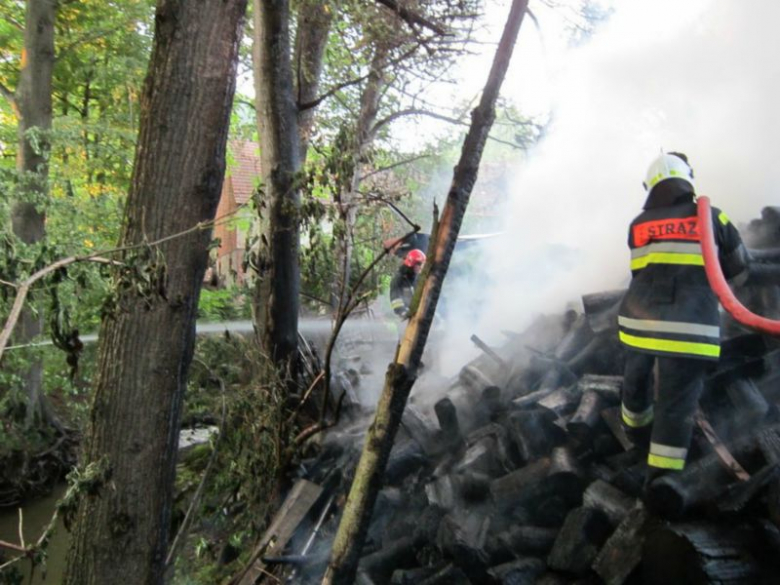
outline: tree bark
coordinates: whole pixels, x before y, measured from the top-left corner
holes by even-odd
[[[298,108],[303,104],[313,103],[318,96],[325,51],[332,22],[332,9],[329,3],[316,0],[306,0],[299,3],[294,58],[296,74],[295,82]],[[298,110],[298,129],[300,144],[300,161],[305,162],[314,122],[315,106]]]
[[[20,176],[25,198],[14,203],[11,215],[13,233],[26,244],[33,244],[43,239],[45,231],[45,214],[42,208],[48,195],[48,178],[49,134],[52,123],[52,74],[54,62],[54,26],[56,11],[56,0],[28,0],[26,7],[24,43],[20,76],[14,99],[19,118],[18,123],[18,141],[17,170]],[[42,379],[42,363],[40,359],[34,358],[29,365],[29,369],[22,373],[27,395],[26,427],[32,426],[35,419],[43,414]],[[26,309],[21,317],[16,337],[17,344],[26,344],[42,332],[42,317]]]
[[[267,232],[261,253],[263,270],[258,279],[255,297],[255,319],[263,318],[260,330],[262,347],[281,371],[292,366],[297,354],[297,340],[299,309],[300,275],[298,252],[299,248],[299,217],[301,202],[298,173],[300,169],[300,146],[297,121],[297,107],[294,99],[289,36],[289,0],[254,0],[255,35],[254,58],[258,127],[261,143],[261,168],[264,193],[262,197],[268,208]]]
[[[472,113],[472,123],[465,140],[443,211],[429,250],[429,267],[418,302],[398,349],[395,362],[390,364],[373,423],[369,431],[350,492],[334,542],[329,565],[323,580],[323,585],[345,585],[354,582],[360,554],[387,461],[409,393],[414,382],[440,293],[473,186],[476,180],[479,164],[487,137],[495,117],[495,103],[509,63],[528,0],[514,0],[479,104]]]
[[[162,260],[157,273],[162,289],[145,290],[140,282],[117,275],[117,308],[104,319],[101,330],[95,395],[82,465],[105,466],[107,474],[94,491],[81,495],[64,582],[69,585],[95,585],[109,583],[162,584],[168,539],[182,399],[194,345],[197,301],[207,262],[211,228],[190,229],[214,219],[225,171],[225,151],[246,0],[158,0],[153,51],[143,94],[140,130],[120,246],[134,245],[190,230],[185,236],[170,238],[150,252]],[[130,252],[123,260],[132,262]]]

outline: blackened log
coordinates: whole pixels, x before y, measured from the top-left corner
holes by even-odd
[[[646,535],[655,524],[648,512],[640,505],[630,510],[598,554],[593,564],[593,569],[603,580],[606,585],[623,585],[638,566],[642,558],[642,552]]]
[[[693,507],[711,504],[724,493],[728,486],[733,481],[733,477],[722,463],[717,453],[713,453],[689,465],[681,472],[667,475],[653,482],[648,490],[646,503],[650,509],[669,519],[679,518],[687,510]],[[733,457],[749,469],[762,467],[765,461],[759,447],[760,437],[779,432],[776,426],[742,438],[728,446]]]
[[[482,392],[481,400],[478,402],[475,415],[478,422],[484,424],[494,421],[500,417],[504,410],[504,406],[502,402],[502,390],[497,386],[487,386]]]
[[[573,357],[583,349],[590,341],[593,338],[594,334],[589,325],[585,315],[579,315],[569,331],[564,337],[555,349],[554,355],[555,359],[561,362],[565,362]]]
[[[609,535],[610,529],[609,522],[605,514],[599,510],[588,508],[576,508],[569,513],[557,537],[552,550],[547,560],[549,566],[553,569],[582,576],[588,572],[601,547]]]
[[[589,326],[594,333],[600,333],[617,330],[617,316],[619,307],[626,290],[618,290],[606,291],[582,296],[582,300],[584,312],[587,317]]]
[[[608,375],[584,374],[578,381],[578,386],[583,393],[590,391],[594,391],[598,393],[608,402],[612,404],[619,404],[621,399],[623,384],[623,375]]]
[[[475,472],[480,472],[490,476],[497,476],[503,471],[503,467],[499,461],[498,456],[498,449],[496,440],[490,436],[485,436],[467,447],[463,456],[453,469],[455,473],[468,471]]]
[[[539,400],[538,405],[551,411],[559,415],[564,415],[572,413],[576,409],[581,397],[581,392],[575,384],[561,388]]]
[[[489,475],[479,472],[467,471],[458,474],[457,481],[460,497],[467,503],[481,502],[489,498],[491,494],[490,490],[491,478]]]
[[[613,360],[615,355],[604,356],[604,350],[613,334],[607,333],[592,338],[585,347],[565,362],[568,369],[577,376],[581,375],[589,370],[599,370],[603,367],[603,363],[606,359]]]
[[[472,581],[484,583],[489,556],[487,549],[487,538],[490,525],[490,518],[474,510],[460,510],[448,514],[441,520],[436,540],[437,547],[465,572]]]
[[[359,570],[368,574],[373,580],[383,582],[389,580],[394,570],[401,568],[413,568],[417,563],[415,553],[418,547],[413,536],[404,537],[374,553],[365,556],[361,558],[358,566]]]
[[[514,526],[499,534],[493,539],[491,555],[492,559],[501,558],[515,558],[522,555],[546,555],[551,549],[557,536],[558,530],[554,528],[535,526]]]
[[[604,421],[614,436],[626,451],[630,450],[633,446],[633,444],[626,435],[621,419],[621,407],[613,407],[601,411],[601,416]]]
[[[568,422],[566,426],[568,432],[580,441],[589,442],[592,438],[596,427],[601,420],[601,409],[603,411],[604,401],[600,394],[593,390],[589,390],[583,393],[578,407],[571,419]]]
[[[538,578],[535,585],[570,585],[572,581],[567,577],[558,573],[549,572],[545,573]]]
[[[512,413],[509,418],[509,429],[511,438],[521,458],[526,462],[531,462],[550,453],[553,448],[565,441],[565,433],[561,428],[554,424],[554,416],[551,412],[540,409],[538,410],[525,410]]]
[[[530,518],[533,523],[543,527],[560,527],[564,522],[570,510],[574,507],[569,499],[561,495],[554,494],[550,494],[546,485],[543,483],[535,489],[530,490],[528,494],[534,494],[533,498],[529,496],[525,505],[529,507]]]
[[[481,394],[485,388],[496,385],[496,381],[481,369],[476,367],[474,364],[470,364],[461,368],[459,375],[459,381],[473,392],[477,394]]]
[[[734,483],[729,486],[724,494],[718,504],[718,509],[722,512],[739,512],[765,488],[780,477],[780,468],[777,463],[772,463],[767,465],[757,473],[753,474],[747,481]]]
[[[751,259],[756,262],[763,263],[780,263],[780,248],[774,247],[776,248],[756,249],[751,249],[750,251]]]
[[[777,286],[780,281],[780,265],[773,263],[751,263],[749,267],[747,283],[752,286],[761,285]],[[765,314],[767,309],[772,310],[771,306],[765,306],[758,309],[763,309],[762,313]]]
[[[407,439],[400,444],[397,443],[393,448],[390,454],[385,472],[385,481],[387,484],[394,485],[399,483],[408,476],[418,470],[427,462],[427,458],[420,445],[415,441],[411,439]]]
[[[496,585],[534,585],[539,577],[546,569],[546,565],[543,560],[531,557],[519,559],[493,567],[487,573],[493,578]]]
[[[455,565],[449,564],[428,578],[420,582],[420,585],[472,585],[471,581],[461,569]]]
[[[737,418],[736,424],[738,428],[753,428],[764,419],[769,409],[769,405],[767,401],[755,385],[751,379],[731,379],[726,385],[726,391],[733,407],[735,416],[733,418]]]
[[[458,498],[458,485],[454,480],[452,475],[446,474],[425,485],[425,491],[429,505],[448,510],[453,508],[459,503]]]
[[[446,397],[440,400],[435,404],[434,408],[439,424],[444,442],[448,445],[454,445],[459,444],[462,440],[459,420],[457,410],[454,404],[450,398]]]
[[[513,472],[491,482],[490,489],[493,501],[501,511],[512,507],[523,501],[523,493],[530,487],[541,484],[542,480],[547,476],[551,463],[550,458],[541,458]]]
[[[757,440],[758,446],[766,462],[780,464],[780,436],[777,425],[769,428],[759,431],[757,435]]]
[[[630,511],[636,502],[624,493],[610,484],[604,481],[599,479],[590,484],[583,494],[583,507],[599,509],[604,512],[613,526],[617,526]]]
[[[518,460],[516,452],[511,443],[508,430],[504,425],[496,423],[489,423],[469,433],[466,439],[466,444],[470,446],[486,437],[490,437],[495,443],[495,447],[496,451],[495,456],[504,473],[514,469],[522,462]]]
[[[438,532],[438,528],[441,521],[446,515],[446,510],[437,506],[433,505],[427,507],[418,517],[414,531],[414,537],[417,542],[430,543],[434,541]]]
[[[583,472],[570,447],[563,446],[554,448],[550,456],[551,464],[547,476],[543,482],[549,488],[550,492],[560,497],[571,507],[581,505],[584,487]]]
[[[435,450],[433,443],[436,429],[432,421],[413,405],[407,404],[402,416],[401,425],[405,430],[420,446],[424,450],[426,454],[431,455]]]
[[[659,526],[648,534],[643,549],[642,578],[647,585],[678,583],[689,585],[700,585],[716,583],[770,583],[750,549],[755,537],[750,531],[732,526],[720,526],[702,523]]]
[[[646,454],[637,452],[636,456],[641,460],[629,466],[618,469],[610,483],[630,497],[637,498],[643,495],[647,472]]]
[[[475,334],[471,334],[470,340],[479,348],[505,372],[508,368],[508,363],[502,358],[482,340]]]
[[[433,567],[419,567],[412,569],[398,569],[394,571],[390,583],[392,585],[417,585],[425,579],[431,576],[437,572],[437,568]]]

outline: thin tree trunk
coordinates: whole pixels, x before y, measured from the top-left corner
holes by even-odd
[[[117,275],[117,307],[104,319],[101,330],[94,402],[82,465],[101,469],[95,489],[81,495],[64,581],[67,585],[103,585],[108,583],[163,584],[168,540],[182,399],[194,346],[197,302],[207,262],[211,228],[204,228],[166,241],[150,252],[159,256],[159,286],[145,290],[142,283]],[[120,245],[132,245],[176,234],[214,219],[224,176],[226,144],[246,0],[158,0],[153,50],[143,96],[139,137]]]
[[[258,126],[261,143],[261,169],[263,180],[263,198],[268,208],[267,231],[261,254],[264,271],[259,275],[255,297],[255,319],[263,318],[260,330],[262,346],[281,371],[292,366],[297,355],[300,279],[298,251],[299,247],[299,217],[301,202],[298,172],[300,168],[300,146],[297,121],[297,108],[294,98],[290,52],[288,0],[254,0],[255,30],[254,55]]]
[[[333,285],[332,304],[338,312],[344,309],[344,302],[348,292],[351,275],[351,266],[354,243],[354,232],[357,215],[357,206],[356,199],[363,177],[363,170],[365,159],[374,137],[372,130],[376,122],[382,92],[386,86],[385,73],[388,51],[385,43],[379,42],[373,56],[366,84],[361,95],[359,116],[355,126],[352,147],[352,173],[347,190],[339,194],[338,208],[339,218],[344,227],[343,234],[336,244],[336,272]]]
[[[25,198],[15,203],[12,209],[12,227],[14,234],[27,244],[33,244],[43,239],[45,232],[45,213],[41,210],[48,196],[48,158],[50,149],[49,138],[52,122],[52,74],[54,62],[54,25],[56,10],[56,0],[28,0],[26,10],[22,67],[15,97],[19,115],[18,132],[19,146],[17,163]],[[32,358],[27,371],[22,373],[27,395],[26,427],[31,427],[36,419],[44,414],[42,391],[42,361],[38,358]],[[15,341],[20,344],[26,344],[42,332],[42,316],[25,309],[21,317]]]
[[[314,102],[318,94],[325,52],[332,21],[333,11],[329,2],[314,0],[301,1],[298,8],[297,27],[294,58],[296,77],[295,82],[298,107]],[[314,122],[315,107],[308,107],[298,111],[298,128],[300,144],[300,161],[305,162]]]
[[[390,364],[373,423],[369,430],[351,489],[334,542],[329,565],[323,580],[323,585],[345,585],[354,582],[358,564],[377,494],[380,488],[387,461],[409,393],[413,385],[440,293],[477,173],[485,142],[495,117],[495,103],[511,57],[516,39],[527,5],[527,0],[513,0],[511,10],[486,84],[479,104],[472,113],[471,127],[466,137],[444,208],[429,250],[429,271],[423,285],[419,300],[399,347],[395,362]]]

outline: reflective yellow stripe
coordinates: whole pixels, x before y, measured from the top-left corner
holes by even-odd
[[[391,308],[393,309],[400,308],[404,306],[404,301],[401,299],[395,299],[391,300]]]
[[[676,470],[682,470],[685,466],[685,459],[672,458],[653,454],[648,454],[648,465],[658,468]]]
[[[719,220],[724,226],[728,224],[730,220],[729,219],[725,212],[721,212],[718,217]]]
[[[705,356],[710,357],[719,357],[720,353],[720,346],[715,344],[700,343],[652,338],[647,338],[635,336],[619,331],[619,338],[624,344],[641,349],[663,351],[674,353],[680,353]]]
[[[648,191],[664,178],[665,178],[663,174],[659,173],[654,176],[648,181],[647,186]]]
[[[649,264],[667,264],[704,266],[703,256],[699,254],[660,253],[651,253],[644,256],[631,260],[631,270],[636,270],[645,268]]]
[[[622,418],[624,423],[631,428],[638,428],[646,426],[652,422],[654,415],[652,405],[642,413],[636,413],[630,410],[623,405],[622,406]]]

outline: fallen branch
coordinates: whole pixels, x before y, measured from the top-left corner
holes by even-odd
[[[96,252],[82,256],[72,256],[61,259],[37,271],[19,284],[13,285],[17,290],[11,310],[0,335],[0,361],[1,361],[11,335],[17,324],[31,287],[38,281],[62,268],[78,262],[91,262],[117,265],[121,265],[121,262],[108,259],[103,256],[124,252],[143,247],[155,246],[201,230],[208,229],[227,221],[241,209],[240,207],[235,210],[211,221],[201,222],[187,229],[151,242],[144,242]]]

